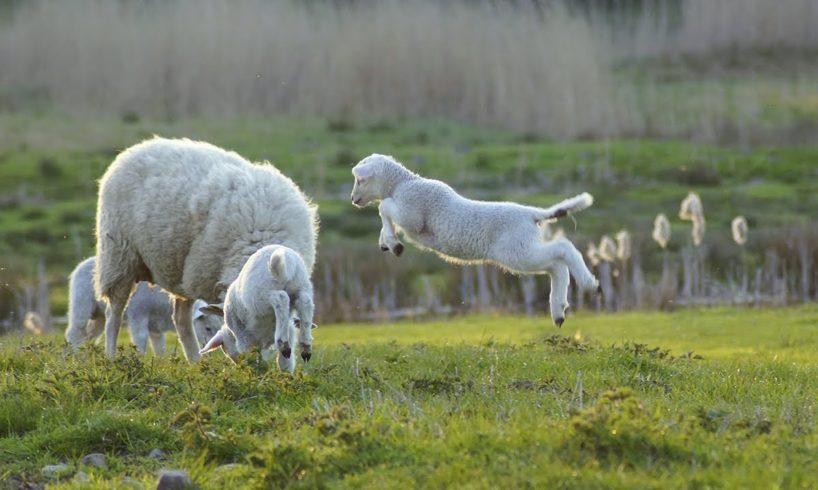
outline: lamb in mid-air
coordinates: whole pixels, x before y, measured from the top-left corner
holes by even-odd
[[[125,310],[125,316],[132,341],[139,352],[146,353],[149,338],[155,355],[163,355],[165,348],[165,332],[173,330],[171,300],[163,291],[146,283],[139,283]],[[86,342],[96,339],[103,333],[105,317],[105,303],[95,295],[93,287],[93,271],[96,257],[91,257],[79,263],[69,277],[69,323],[65,333],[66,341],[75,348]],[[219,325],[214,318],[194,314],[193,326],[198,342],[203,345],[218,331]],[[206,304],[199,299],[193,308],[204,306]]]
[[[492,263],[515,273],[528,274],[549,273],[551,277],[551,315],[556,325],[561,326],[565,317],[569,271],[581,290],[599,290],[599,283],[583,261],[582,254],[565,237],[546,242],[543,237],[543,224],[589,207],[594,200],[590,194],[584,193],[545,209],[506,202],[484,202],[464,198],[443,182],[422,177],[410,171],[390,156],[374,154],[360,161],[352,170],[355,181],[351,196],[352,203],[359,208],[378,201],[382,225],[379,242],[381,249],[400,256],[404,248],[397,236],[398,232],[422,249],[434,251],[445,260],[459,264]]]
[[[192,329],[191,306],[197,297],[211,303],[219,303],[252,254],[266,245],[282,244],[298,253],[310,274],[314,265],[318,225],[316,208],[291,180],[270,164],[253,164],[236,154],[207,143],[181,139],[166,139],[157,137],[135,145],[119,154],[100,181],[96,233],[97,242],[96,291],[108,304],[105,327],[107,355],[114,357],[122,313],[135,283],[145,280],[158,285],[173,296],[173,320],[187,359],[192,362],[200,358],[199,347]],[[302,329],[299,338],[302,358],[308,359],[311,352],[310,329]],[[280,345],[280,353],[290,352],[290,345]]]
[[[252,346],[264,347],[270,344],[269,339],[273,339],[279,352],[277,359],[279,368],[292,373],[295,367],[295,356],[290,355],[289,346],[294,345],[295,317],[299,319],[301,333],[310,339],[314,312],[313,291],[309,273],[300,256],[290,248],[278,245],[270,245],[260,249],[250,257],[237,278],[228,288],[223,309],[210,305],[202,310],[207,313],[213,313],[223,316],[225,324],[200,352],[205,353],[222,346],[225,353],[235,360],[240,352],[248,351]]]

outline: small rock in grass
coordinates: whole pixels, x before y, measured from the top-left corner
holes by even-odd
[[[157,486],[157,490],[181,490],[193,488],[193,482],[186,472],[182,470],[163,470],[160,474],[160,478]]]
[[[107,468],[107,456],[103,454],[99,453],[93,453],[87,455],[82,458],[81,463],[87,466],[105,469]]]
[[[83,471],[78,471],[74,476],[74,481],[80,483],[88,483],[90,479],[89,478],[88,474]]]
[[[70,475],[72,472],[72,467],[65,463],[58,463],[60,464],[48,465],[44,466],[41,471],[44,477],[48,479],[58,479]]]
[[[163,459],[166,457],[166,453],[162,450],[158,448],[154,448],[149,452],[147,456],[148,458],[157,459]]]

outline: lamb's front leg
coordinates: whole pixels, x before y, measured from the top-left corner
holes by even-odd
[[[275,313],[276,321],[274,338],[275,344],[279,351],[285,358],[289,358],[291,354],[292,339],[290,338],[291,334],[291,330],[289,326],[291,320],[290,315],[290,310],[289,297],[285,291],[278,290],[270,293],[271,304]]]
[[[397,257],[402,254],[404,247],[397,237],[394,228],[393,222],[397,213],[397,205],[392,198],[387,198],[380,203],[379,208],[379,213],[382,220],[382,227],[379,239],[379,245],[382,251],[392,251]]]

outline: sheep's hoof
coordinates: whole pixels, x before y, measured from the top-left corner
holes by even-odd
[[[555,325],[559,328],[561,327],[565,320],[565,318],[558,318],[554,320]]]
[[[386,252],[390,250],[389,249],[387,246],[383,245],[381,245],[380,248],[382,252]]]
[[[394,254],[399,257],[403,252],[404,248],[403,244],[399,243],[394,246],[393,251]]]
[[[308,352],[302,351],[301,356],[303,361],[305,362],[309,362],[311,358],[311,352]]]
[[[596,292],[597,290],[597,292],[600,296],[603,295],[603,290],[601,285],[598,285]]]

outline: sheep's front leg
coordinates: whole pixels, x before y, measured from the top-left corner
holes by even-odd
[[[382,220],[382,227],[379,240],[379,244],[382,251],[390,251],[397,256],[401,255],[404,248],[403,244],[399,241],[396,235],[393,223],[398,211],[396,202],[391,198],[387,198],[380,203],[379,208],[379,213]]]
[[[160,357],[164,355],[166,343],[165,338],[165,334],[161,332],[157,333],[151,331],[149,335],[151,345],[153,349],[154,355]]]
[[[270,298],[276,319],[275,332],[274,336],[275,344],[281,354],[286,358],[291,357],[291,348],[292,344],[290,324],[291,320],[289,298],[286,292],[280,290],[270,293]]]
[[[314,314],[314,304],[311,294],[299,294],[295,301],[295,308],[298,313],[300,320],[299,337],[299,341],[302,359],[306,362],[310,360],[311,356],[311,346],[313,342],[312,329]]]
[[[200,360],[199,348],[199,344],[193,329],[192,322],[192,308],[193,300],[176,297],[173,300],[173,321],[185,355],[189,362],[194,362]]]

